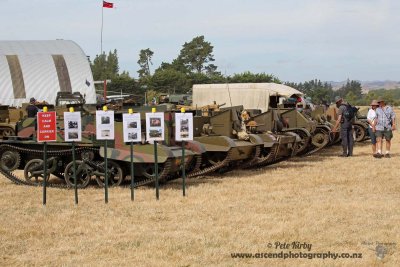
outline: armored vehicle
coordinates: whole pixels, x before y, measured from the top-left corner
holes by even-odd
[[[247,168],[258,165],[272,163],[276,158],[276,149],[279,143],[273,135],[266,134],[262,135],[252,133],[247,127],[239,112],[244,108],[240,107],[219,108],[223,105],[211,104],[198,109],[193,107],[194,119],[194,139],[204,145],[206,151],[204,163],[208,168],[215,170],[221,169],[226,170],[240,165],[241,168]]]
[[[209,103],[214,100],[220,103],[229,103],[234,106],[242,104],[246,110],[259,110],[263,113],[273,109],[278,112],[277,116],[270,115],[274,118],[278,117],[281,123],[283,132],[290,132],[296,134],[301,138],[301,142],[297,142],[297,155],[306,154],[310,154],[319,150],[326,146],[330,142],[328,130],[324,127],[317,127],[317,123],[306,117],[296,110],[295,107],[289,107],[284,105],[284,100],[291,98],[296,101],[304,95],[301,92],[288,86],[274,83],[241,83],[237,84],[219,84],[193,85],[193,105],[199,105],[203,103],[208,99]],[[270,116],[266,114],[266,117]]]
[[[105,154],[105,141],[96,139],[96,117],[94,111],[87,111],[83,105],[80,111],[82,115],[82,142],[76,143],[76,151],[71,151],[71,143],[64,142],[64,122],[61,115],[57,122],[58,136],[57,142],[51,142],[47,143],[48,151],[48,173],[43,174],[43,144],[36,141],[35,118],[24,118],[16,124],[16,136],[10,136],[0,142],[0,172],[15,183],[30,185],[39,185],[45,177],[49,179],[54,176],[64,180],[64,183],[50,181],[50,186],[59,187],[69,187],[74,186],[72,164],[72,153],[76,153],[77,165],[78,187],[86,187],[93,178],[100,186],[104,186],[105,170],[104,160]],[[130,174],[130,145],[123,142],[122,113],[115,112],[115,140],[109,140],[107,146],[108,174],[110,185],[117,186]],[[152,183],[155,179],[154,170],[154,145],[143,142],[134,145],[134,152],[135,186]],[[181,147],[174,145],[168,140],[158,143],[158,165],[160,181],[166,181],[169,177],[177,175],[181,170],[182,155]],[[202,154],[206,150],[197,142],[187,142],[187,150],[185,154],[185,170],[189,174],[194,171],[199,172]],[[24,178],[20,178],[12,172],[17,169],[24,169]],[[166,127],[166,137],[173,130]],[[142,128],[145,132],[144,114],[142,120]],[[166,119],[170,120],[170,115],[166,114]],[[150,110],[142,110],[143,113]]]
[[[0,139],[2,139],[6,137],[15,135],[15,130],[16,122],[21,119],[22,119],[23,115],[23,111],[21,109],[17,108],[11,108],[7,105],[0,105]]]

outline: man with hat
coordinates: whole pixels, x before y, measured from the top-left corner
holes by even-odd
[[[353,137],[353,124],[354,120],[353,118],[349,119],[344,115],[348,108],[351,108],[341,97],[337,96],[335,98],[336,105],[338,109],[338,118],[334,127],[331,132],[337,132],[340,123],[340,134],[342,142],[343,153],[338,156],[343,157],[348,157],[353,155],[354,138]]]
[[[40,110],[35,106],[36,102],[36,100],[33,96],[31,99],[30,97],[30,102],[28,106],[27,105],[26,110],[28,117],[29,118],[35,118],[37,113]]]
[[[376,100],[372,100],[371,105],[370,103],[371,109],[369,109],[367,116],[367,120],[369,125],[368,130],[369,135],[371,139],[373,155],[373,157],[378,158],[379,158],[379,155],[376,154],[376,134],[375,136],[377,120],[376,110],[379,105],[377,101]]]
[[[377,153],[378,157],[382,157],[391,158],[390,154],[391,140],[393,136],[392,130],[396,130],[396,121],[395,114],[392,107],[386,105],[384,99],[380,97],[377,101],[379,103],[379,107],[376,110],[377,120],[376,129],[377,147],[378,151]],[[386,142],[386,152],[383,156],[382,150],[382,138],[385,138]]]

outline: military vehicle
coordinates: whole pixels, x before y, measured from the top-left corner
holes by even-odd
[[[357,142],[361,142],[369,138],[368,127],[368,123],[366,119],[366,117],[364,117],[357,112],[354,123],[353,124],[355,136],[355,141]],[[330,122],[330,123],[334,125],[335,124],[338,117],[337,113],[337,109],[336,106],[332,105],[326,110],[326,120]],[[340,140],[340,135],[339,138]]]
[[[54,176],[63,179],[66,183],[54,182],[48,184],[54,187],[69,187],[74,186],[72,164],[72,153],[76,153],[77,174],[79,187],[86,187],[93,178],[100,186],[104,186],[105,170],[104,160],[105,152],[105,141],[96,139],[96,129],[95,112],[86,110],[82,105],[82,142],[76,143],[76,151],[71,151],[71,143],[64,142],[64,119],[60,116],[57,122],[58,133],[57,142],[48,142],[48,172],[44,176],[43,169],[43,144],[36,141],[35,118],[24,118],[16,124],[16,134],[0,141],[0,172],[15,183],[29,185],[37,185],[42,183],[44,178],[49,179]],[[111,187],[119,185],[130,172],[130,145],[123,142],[122,119],[122,113],[115,112],[115,140],[108,141],[107,151],[108,165],[108,175]],[[155,179],[154,164],[154,145],[145,142],[134,145],[135,186],[153,183]],[[173,145],[167,137],[166,142],[161,142],[157,145],[158,149],[158,165],[160,181],[166,181],[170,176],[174,176],[181,171],[182,154],[180,146]],[[185,169],[189,176],[192,172],[205,173],[200,171],[202,154],[206,151],[197,141],[186,142],[185,163]],[[24,169],[24,178],[20,178],[12,172],[17,169]],[[166,136],[170,136],[171,129],[166,127]],[[144,114],[142,117],[143,131],[145,130]],[[168,120],[172,118],[169,114],[165,116]],[[149,110],[142,110],[141,112],[149,112]]]
[[[266,133],[262,135],[253,133],[248,130],[250,125],[247,126],[241,116],[240,112],[243,108],[243,106],[222,108],[223,104],[214,104],[199,108],[193,107],[187,107],[185,108],[194,114],[194,139],[204,145],[206,152],[202,164],[204,168],[214,171],[219,170],[224,171],[238,166],[245,168],[272,163],[276,158],[277,147],[279,146],[279,141],[272,135]]]
[[[330,119],[329,119],[325,111],[323,106],[316,106],[310,113],[310,117],[314,120],[320,125],[324,125],[328,127],[330,132],[330,144],[332,145],[338,143],[340,140],[340,134],[337,132],[332,132],[333,129],[336,122]]]
[[[190,94],[161,94],[159,97],[159,102],[160,104],[165,103],[169,103],[177,105],[181,105],[190,106],[192,105],[192,95]]]
[[[2,139],[6,137],[15,135],[15,130],[16,122],[22,118],[24,114],[22,110],[18,108],[11,108],[7,105],[0,105],[0,139]]]
[[[329,128],[324,126],[318,126],[316,122],[297,111],[295,105],[303,95],[300,91],[285,85],[270,83],[241,83],[237,84],[217,84],[193,85],[193,105],[200,105],[207,101],[215,101],[223,103],[229,103],[233,106],[241,104],[248,110],[259,110],[260,113],[267,113],[263,115],[258,115],[257,123],[262,124],[271,125],[271,118],[275,120],[277,125],[281,125],[280,132],[295,134],[301,138],[301,142],[296,143],[296,150],[298,155],[314,153],[329,144],[330,140],[329,132]],[[286,105],[287,99],[294,99],[293,106]],[[275,110],[278,114],[269,113],[266,112]],[[261,117],[264,117],[265,121],[263,123]],[[271,131],[271,128],[266,129]]]
[[[272,123],[260,115],[260,110],[245,110],[242,105],[235,107],[230,107],[236,110],[240,114],[241,118],[245,125],[247,133],[252,134],[258,135],[264,142],[264,147],[262,151],[263,159],[259,159],[260,163],[258,165],[265,163],[265,164],[269,164],[277,162],[292,156],[296,155],[297,151],[298,142],[301,142],[300,138],[297,134],[293,133],[278,133],[272,129],[271,130]],[[267,112],[268,114],[273,112]],[[262,114],[265,115],[266,113]]]

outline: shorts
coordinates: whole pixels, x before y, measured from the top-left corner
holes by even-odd
[[[368,131],[369,135],[371,139],[371,142],[373,145],[376,144],[376,132],[373,132],[372,128],[370,127],[369,126]]]
[[[384,130],[378,130],[375,132],[375,136],[378,138],[380,138],[384,137],[386,141],[387,140],[390,141],[393,137],[393,135],[392,130],[387,130],[388,129]]]

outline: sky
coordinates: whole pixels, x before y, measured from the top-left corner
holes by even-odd
[[[103,51],[118,50],[120,71],[128,71],[132,77],[137,78],[139,51],[148,48],[154,51],[152,72],[163,62],[170,62],[177,57],[185,42],[189,42],[196,36],[204,35],[206,40],[214,46],[213,54],[219,71],[223,74],[230,75],[247,71],[272,74],[283,81],[300,82],[318,79],[325,81],[342,81],[347,79],[367,81],[380,80],[400,80],[400,0],[211,0],[109,0],[117,8],[109,9],[102,9],[102,1],[96,0],[0,0],[0,40],[47,40],[62,39],[75,41],[92,60],[100,53],[102,13],[103,11]]]

